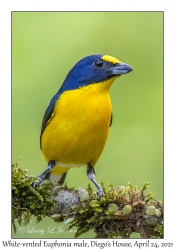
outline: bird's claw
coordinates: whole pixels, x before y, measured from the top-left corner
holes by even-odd
[[[36,188],[37,187],[41,184],[42,180],[39,176],[39,180],[37,182],[33,182],[32,185],[33,188]]]
[[[102,189],[98,189],[97,194],[100,198],[101,197],[103,196],[103,192]]]

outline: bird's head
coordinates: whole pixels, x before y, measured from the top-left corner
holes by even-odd
[[[90,84],[104,82],[109,79],[112,78],[116,79],[115,78],[121,75],[126,74],[133,70],[132,67],[127,64],[123,63],[117,59],[111,56],[98,54],[99,55],[92,55],[85,57],[76,63],[72,69],[71,69],[66,78],[62,86],[65,90],[75,89],[78,88],[89,85]]]

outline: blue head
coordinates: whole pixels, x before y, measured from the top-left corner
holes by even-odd
[[[59,91],[60,95],[63,91],[75,89],[91,84],[96,83],[103,82],[107,80],[112,77],[119,76],[123,74],[129,73],[133,69],[129,65],[122,63],[117,59],[113,57],[106,55],[99,54],[95,55],[91,55],[84,58],[77,62],[68,74]]]

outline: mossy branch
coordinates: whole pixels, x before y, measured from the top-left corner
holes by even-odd
[[[12,165],[12,222],[15,233],[16,231],[16,223],[23,226],[29,222],[32,215],[36,217],[37,222],[41,221],[44,217],[48,216],[56,222],[61,222],[65,225],[69,224],[69,229],[74,226],[77,230],[74,237],[76,237],[92,229],[95,233],[95,238],[113,238],[119,236],[123,238],[129,238],[132,232],[139,233],[142,238],[163,238],[163,205],[161,201],[156,200],[151,192],[146,195],[145,192],[148,189],[149,183],[145,183],[141,189],[139,189],[131,184],[126,187],[120,186],[114,189],[112,184],[108,184],[110,190],[106,191],[103,182],[101,183],[104,194],[103,198],[99,198],[96,193],[94,193],[89,185],[87,189],[74,190],[73,188],[69,188],[65,185],[62,187],[57,184],[51,184],[48,180],[43,181],[41,185],[34,190],[31,185],[37,179],[32,176],[27,175],[27,170],[23,170],[17,163]]]

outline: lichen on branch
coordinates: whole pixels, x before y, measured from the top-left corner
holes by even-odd
[[[82,234],[90,230],[93,230],[96,238],[114,238],[118,236],[128,239],[133,232],[139,233],[142,238],[163,238],[163,206],[162,202],[155,199],[152,192],[146,193],[149,186],[148,182],[144,183],[143,187],[139,189],[130,183],[126,187],[122,186],[114,187],[109,182],[108,186],[108,190],[105,189],[103,181],[101,184],[104,194],[102,198],[98,197],[96,193],[92,191],[90,185],[85,189],[76,190],[73,188],[68,188],[66,184],[62,187],[57,184],[58,183],[53,184],[46,180],[42,182],[35,190],[32,186],[32,183],[37,180],[32,176],[27,175],[27,170],[24,170],[16,163],[12,165],[12,222],[15,233],[16,231],[16,224],[23,226],[30,222],[31,216],[35,216],[37,223],[47,216],[56,222],[61,223],[65,225],[69,225],[69,228],[76,227],[75,237],[79,237]]]

